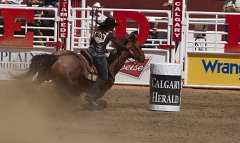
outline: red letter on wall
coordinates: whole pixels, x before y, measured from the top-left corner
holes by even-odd
[[[118,38],[122,38],[126,37],[127,18],[133,19],[134,20],[138,23],[139,27],[139,33],[137,37],[138,40],[141,45],[145,43],[149,35],[149,32],[150,26],[148,21],[144,14],[138,12],[128,11],[114,11],[113,17],[114,16],[116,18],[116,22],[120,24],[122,26],[116,27],[116,35]]]
[[[1,9],[1,16],[3,16],[4,20],[4,30],[3,37],[0,37],[0,46],[13,47],[33,47],[33,32],[28,32],[25,34],[25,38],[19,37],[14,37],[14,32],[17,31],[21,31],[21,22],[16,22],[15,18],[25,18],[27,23],[34,23],[34,11],[32,10],[25,10],[15,9],[11,9],[3,8],[5,9]]]
[[[228,32],[228,42],[229,43],[225,44],[224,51],[227,52],[240,52],[240,45],[238,43],[240,36],[240,31],[239,27],[240,21],[240,16],[238,15],[226,15],[226,21],[229,25]]]

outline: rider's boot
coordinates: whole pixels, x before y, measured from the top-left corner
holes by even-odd
[[[98,105],[97,100],[97,96],[100,91],[103,87],[105,84],[107,82],[101,79],[98,79],[94,84],[92,87],[92,88],[89,89],[87,93],[82,93],[85,95],[83,95],[86,101],[89,102],[90,106],[94,106],[97,107]]]

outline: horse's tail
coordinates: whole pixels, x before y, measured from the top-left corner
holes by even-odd
[[[28,71],[22,74],[16,75],[11,74],[14,78],[19,79],[23,79],[34,76],[36,74],[40,72],[43,73],[43,72],[45,73],[49,73],[51,70],[52,65],[57,61],[57,56],[53,54],[39,54],[41,55],[36,55],[32,57],[30,65]]]
[[[39,54],[41,55],[37,55],[33,56],[33,57],[30,64],[29,71],[31,73],[36,74],[38,72],[47,72],[51,71],[52,66],[57,60],[57,56],[53,54]]]

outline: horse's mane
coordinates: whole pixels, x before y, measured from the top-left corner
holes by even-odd
[[[121,54],[120,51],[116,50],[118,49],[113,49],[110,53],[108,59],[108,64],[110,64],[117,59],[120,55]]]

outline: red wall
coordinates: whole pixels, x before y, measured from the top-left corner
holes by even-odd
[[[222,12],[223,6],[225,0],[188,0],[187,6],[189,11],[202,11],[217,12]]]
[[[101,3],[101,5],[102,5],[107,8],[124,8],[141,9],[158,9],[163,5],[163,1],[159,0],[149,0],[152,2],[150,3],[149,3],[145,0],[99,0],[97,1]],[[87,5],[91,6],[92,5],[93,5],[95,1],[96,3],[96,0],[87,0]]]
[[[157,9],[161,10],[168,9],[167,7],[163,7],[163,3],[167,0],[99,0],[96,2],[98,2],[102,3],[100,4],[107,8],[120,8],[125,9],[123,8],[134,9],[152,9],[157,10]],[[193,11],[210,11],[221,12],[223,6],[224,0],[188,0],[187,5],[187,9]],[[87,6],[92,6],[97,0],[87,0]]]

